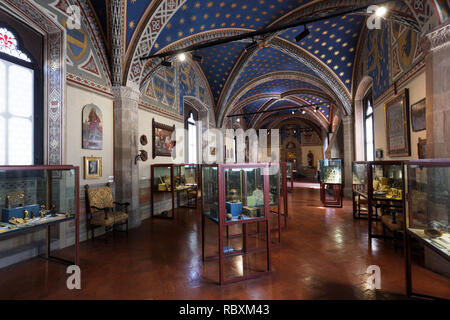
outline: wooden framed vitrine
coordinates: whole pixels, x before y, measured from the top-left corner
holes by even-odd
[[[202,208],[202,255],[203,261],[219,259],[219,284],[225,284],[250,279],[268,274],[271,270],[271,259],[270,218],[270,203],[269,164],[261,163],[236,163],[232,164],[214,164],[201,166]],[[226,279],[224,267],[225,259],[237,256],[247,256],[265,251],[266,268],[255,273],[248,274],[244,265],[242,275]],[[205,231],[209,220],[218,226],[218,246],[219,251],[218,255],[206,256],[205,249]],[[242,225],[242,249],[235,249],[229,245],[225,245],[225,241],[230,241],[225,235],[225,227]],[[258,239],[257,243],[265,242],[265,246],[253,248],[249,248],[249,233],[248,226],[252,223],[266,223],[265,239],[261,239],[261,233],[254,234]]]
[[[79,265],[79,178],[79,167],[67,165],[53,166],[41,165],[37,166],[0,166],[0,206],[1,210],[0,241],[6,239],[27,234],[32,234],[38,231],[46,230],[45,237],[46,259],[70,265]],[[74,230],[74,259],[71,261],[51,255],[52,243],[59,238],[59,228],[52,228],[66,222],[73,223],[73,229],[69,227],[68,230]],[[16,247],[16,251],[21,249]]]
[[[326,207],[342,207],[343,190],[342,187],[342,159],[332,159],[330,160],[326,159],[319,161],[320,165],[320,197],[322,204]]]

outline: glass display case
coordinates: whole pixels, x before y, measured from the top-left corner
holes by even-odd
[[[198,166],[195,164],[153,164],[151,167],[151,203],[152,201],[151,211],[152,217],[159,218],[174,218],[176,207],[181,208],[193,208],[197,207],[198,175]],[[156,200],[162,202],[164,207],[161,209],[161,213],[155,215],[154,202]],[[163,203],[167,204],[167,200],[171,201],[170,209]]]
[[[0,166],[0,207],[1,211],[0,234],[0,240],[47,229],[46,238],[46,257],[55,260],[78,265],[79,223],[79,168],[71,166]],[[51,256],[51,236],[50,227],[68,221],[75,221],[75,261],[67,261]]]
[[[288,167],[288,163],[286,162],[281,162],[280,165],[280,191],[281,197],[283,204],[283,211],[282,215],[284,218],[284,224],[285,228],[287,226],[288,208],[288,189],[287,185],[288,185],[287,173]]]
[[[285,162],[286,166],[286,170],[287,188],[287,192],[292,192],[294,183],[294,178],[293,173],[294,175],[293,169],[293,165],[295,165],[291,162]]]
[[[320,195],[322,203],[326,207],[342,207],[342,196],[343,192],[342,185],[342,159],[334,159],[330,160],[326,159],[319,161],[320,169]]]
[[[424,249],[423,252],[424,257],[420,262],[421,266],[445,278],[441,281],[447,281],[450,285],[450,231],[449,227],[450,213],[450,159],[434,160],[422,160],[412,161],[405,163],[405,173],[406,197],[405,201],[406,221],[406,237],[407,259],[406,263],[407,285],[407,292],[409,296],[418,294],[413,294],[411,268],[411,239],[416,239]]]
[[[352,192],[353,214],[353,219],[362,219],[367,218],[368,210],[367,206],[368,204],[368,169],[369,163],[364,161],[358,161],[352,163]]]
[[[233,164],[201,165],[202,211],[202,252],[204,261],[218,257],[205,257],[205,227],[207,220],[219,225],[219,283],[223,284],[248,279],[255,276],[244,273],[241,277],[230,279],[225,279],[223,270],[224,258],[231,255],[246,255],[255,252],[255,249],[250,249],[248,245],[248,235],[247,224],[265,222],[267,226],[266,231],[266,248],[256,248],[256,250],[263,250],[267,252],[267,271],[257,274],[265,274],[270,271],[270,224],[269,220],[270,208],[270,201],[269,164],[259,163],[255,164],[241,163]],[[224,245],[223,232],[224,227],[240,224],[243,226],[243,250],[236,250]],[[276,197],[272,197],[274,204]]]
[[[374,238],[382,238],[386,239],[390,238],[394,240],[394,246],[397,250],[397,241],[402,240],[404,219],[403,204],[403,192],[404,188],[403,181],[403,161],[372,161],[368,163],[369,168],[368,173],[368,215],[369,225],[368,231],[369,239]]]

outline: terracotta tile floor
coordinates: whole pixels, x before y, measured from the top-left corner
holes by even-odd
[[[367,220],[352,220],[351,201],[345,201],[343,209],[327,209],[320,206],[318,189],[295,188],[290,197],[290,213],[287,230],[282,233],[282,245],[272,247],[272,274],[265,277],[225,286],[216,285],[218,261],[201,263],[201,220],[199,211],[180,211],[176,220],[145,220],[140,228],[132,230],[128,236],[119,232],[107,244],[103,240],[82,242],[80,249],[82,276],[82,289],[71,291],[66,288],[65,266],[37,258],[0,270],[0,298],[19,299],[401,299],[405,298],[403,256],[400,249],[396,254],[390,241],[374,240],[369,244],[367,238]],[[415,291],[450,298],[450,281],[420,268],[414,268]],[[381,290],[374,291],[367,288],[365,269],[374,264],[381,267]],[[217,239],[217,226],[208,223],[208,253],[213,255]],[[230,258],[226,265],[229,275],[242,273],[242,258]],[[254,269],[263,266],[264,254],[258,254],[243,260]],[[67,257],[72,252],[66,249],[56,253]],[[240,245],[239,239],[234,239],[230,242],[235,249]],[[252,241],[264,245],[264,238]]]

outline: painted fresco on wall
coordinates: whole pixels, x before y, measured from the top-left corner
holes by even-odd
[[[102,150],[103,142],[103,120],[102,113],[99,107],[93,104],[89,104],[84,107],[82,113],[82,149],[98,150]]]
[[[384,24],[380,30],[372,30],[368,32],[367,47],[368,59],[367,63],[368,67],[367,74],[373,78],[373,97],[375,101],[383,92],[389,88],[388,49],[389,49],[388,34],[386,24]]]
[[[419,38],[416,32],[397,23],[391,23],[391,82],[393,82],[403,74],[411,69],[411,68],[423,54],[419,42]]]
[[[183,100],[183,96],[196,96],[196,73],[194,69],[191,64],[187,63],[181,63],[179,68],[180,82],[180,104]],[[184,113],[184,109],[181,104],[180,107],[180,114],[182,117]]]

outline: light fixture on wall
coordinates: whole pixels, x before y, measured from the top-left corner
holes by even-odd
[[[310,33],[310,32],[306,25],[304,25],[304,29],[300,34],[295,37],[295,41],[298,42],[309,35]]]

